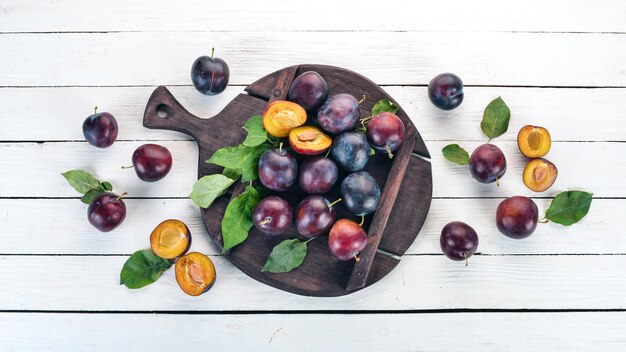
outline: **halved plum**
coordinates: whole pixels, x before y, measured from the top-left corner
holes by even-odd
[[[151,249],[156,255],[164,259],[173,259],[178,257],[187,252],[191,244],[191,234],[189,229],[182,221],[174,219],[170,219],[162,222],[152,231],[150,238]]]
[[[527,125],[520,129],[517,138],[518,147],[525,156],[531,158],[537,158],[545,156],[549,151],[551,147],[551,138],[548,130],[543,127]]]
[[[318,128],[313,126],[302,126],[292,129],[289,133],[289,142],[293,150],[299,154],[308,155],[316,155],[321,154],[328,150],[332,143],[332,139]]]
[[[288,136],[290,131],[294,128],[303,125],[307,119],[307,113],[301,106],[293,102],[282,100],[275,101],[267,106],[263,114],[263,124],[266,131],[274,137],[283,138]]]
[[[216,279],[216,273],[214,265],[210,258],[203,254],[198,252],[191,252],[181,257],[176,261],[175,270],[176,279],[178,284],[183,291],[189,295],[194,296],[200,295],[208,291],[213,285]]]
[[[529,161],[526,165],[523,172],[523,183],[531,190],[537,192],[543,192],[553,185],[558,175],[558,171],[555,165],[551,162],[542,158],[537,158]]]

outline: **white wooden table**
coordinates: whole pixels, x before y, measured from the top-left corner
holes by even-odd
[[[450,1],[422,4],[412,1],[307,2],[281,1],[106,1],[0,0],[0,351],[194,350],[277,351],[381,350],[480,351],[626,350],[626,97],[626,3],[622,0],[588,1]],[[331,64],[358,71],[381,85],[405,108],[424,138],[433,157],[434,198],[426,224],[398,267],[386,278],[368,289],[340,298],[307,298],[283,292],[253,281],[230,264],[209,241],[197,209],[187,197],[196,178],[197,145],[182,133],[143,129],[141,119],[148,96],[157,85],[166,85],[193,114],[209,117],[216,113],[248,84],[270,72],[297,63]],[[209,254],[217,266],[218,281],[208,294],[193,299],[179,290],[171,269],[157,283],[135,292],[119,285],[119,270],[131,252],[148,247],[148,235],[155,225],[169,217],[186,221],[194,236],[192,249]],[[595,193],[590,214],[580,223],[567,228],[543,223],[530,238],[518,241],[501,236],[495,226],[495,207],[505,196],[531,195],[542,213],[558,190],[583,189]],[[485,141],[479,127],[483,107],[500,94],[513,110],[509,132],[494,141],[508,157],[508,171],[500,187],[476,183],[465,170],[444,160],[439,150],[452,141],[472,149]],[[127,219],[116,231],[101,234],[87,223],[86,208],[59,172],[82,167],[129,193]],[[554,139],[548,158],[560,168],[556,184],[547,193],[535,194],[524,188],[520,177],[524,162],[514,142],[518,129],[527,123],[548,127]],[[167,146],[175,156],[172,172],[162,181],[150,185],[139,181],[132,170],[122,171],[119,166],[129,164],[132,151],[147,140]],[[191,85],[189,74],[192,61],[212,49],[231,66],[231,85],[221,96],[201,96]],[[480,245],[468,268],[443,256],[439,247],[440,228],[453,219],[468,222],[479,232]],[[466,85],[466,98],[459,110],[440,112],[427,100],[426,83],[438,73],[448,71],[458,74]],[[85,143],[80,125],[95,105],[114,114],[121,126],[117,143],[102,151]]]

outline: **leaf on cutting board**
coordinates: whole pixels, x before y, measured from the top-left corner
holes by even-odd
[[[235,198],[231,200],[226,209],[221,224],[222,235],[224,246],[222,251],[225,252],[246,240],[250,229],[253,225],[252,216],[252,210],[258,202],[260,198],[258,191],[253,186],[247,186],[243,192]]]
[[[281,273],[288,272],[298,267],[303,263],[308,251],[307,244],[310,240],[304,241],[297,239],[288,239],[275,246],[269,256],[262,270],[264,272]]]

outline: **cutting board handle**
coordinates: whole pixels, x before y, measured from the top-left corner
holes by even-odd
[[[159,86],[152,94],[149,99],[145,110],[143,124],[145,127],[153,129],[163,129],[172,130],[184,133],[198,140],[200,136],[194,134],[206,128],[210,120],[201,119],[188,112],[175,98],[167,88],[163,86]]]

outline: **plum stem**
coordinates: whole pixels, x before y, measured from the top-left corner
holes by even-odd
[[[358,105],[359,104],[363,103],[366,99],[366,95],[362,95],[362,98],[358,101]]]
[[[388,143],[386,146],[386,150],[389,158],[391,159],[393,158],[393,154],[389,145]]]
[[[536,222],[541,223],[547,223],[550,221],[544,217],[540,219]]]
[[[364,215],[361,215],[361,220],[359,224],[359,226],[360,226],[362,227],[364,223],[365,217],[364,219]]]
[[[358,254],[354,254],[354,258],[357,263],[358,261],[359,263],[360,259],[357,255]]]
[[[331,151],[331,147],[329,147],[325,155],[325,158],[329,158],[328,157]]]
[[[500,187],[500,184],[499,179],[500,178],[496,177],[496,186],[499,187]]]
[[[342,201],[342,198],[340,198],[336,200],[328,205],[329,209],[330,208],[336,204]]]
[[[316,237],[312,237],[304,242],[304,244],[307,244],[311,241],[317,238],[318,237],[320,236],[314,236]]]
[[[468,258],[466,253],[464,250],[463,254],[465,261],[465,265],[467,268],[468,264]]]
[[[115,201],[116,202],[123,198],[126,194],[127,196],[127,192],[125,192],[123,193],[116,198]]]
[[[130,166],[121,166],[121,169],[130,169],[134,168],[134,165]]]
[[[98,107],[96,105],[94,108],[94,114],[97,114]]]
[[[282,141],[279,145],[279,153],[283,154],[282,153],[282,148],[283,144]]]
[[[271,222],[271,219],[268,217],[266,218],[259,224],[264,225],[268,223]]]
[[[213,46],[211,53],[211,57],[213,60],[214,56],[215,49]]]

